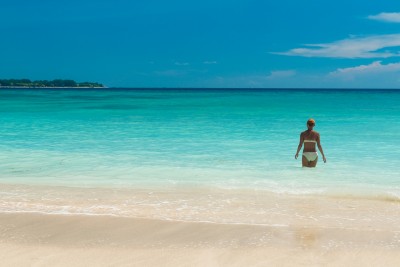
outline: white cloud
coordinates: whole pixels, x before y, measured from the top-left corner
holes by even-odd
[[[210,87],[220,87],[243,88],[287,88],[299,86],[299,82],[297,79],[297,72],[294,70],[280,70],[278,71],[272,71],[269,73],[262,74],[262,73],[251,74],[247,74],[235,76],[220,76],[209,79],[204,82],[203,86]]]
[[[292,70],[284,70],[282,71],[271,71],[271,74],[265,77],[265,79],[270,80],[280,79],[285,78],[291,77],[295,75],[296,75],[296,71]]]
[[[400,23],[400,12],[395,12],[389,13],[383,12],[376,15],[371,15],[367,17],[368,19],[380,21],[394,23]]]
[[[190,64],[186,62],[181,63],[183,62],[175,62],[175,65],[180,66],[187,66]]]
[[[389,35],[378,35],[366,37],[351,37],[347,39],[341,40],[335,42],[323,44],[313,44],[305,45],[309,48],[298,48],[292,49],[286,52],[274,53],[275,54],[291,56],[314,57],[337,58],[387,58],[400,56],[400,48],[398,48],[393,52],[388,49],[400,46],[400,34],[391,34]]]
[[[382,64],[381,61],[376,61],[368,65],[361,65],[354,67],[344,68],[340,68],[335,71],[330,73],[331,75],[352,74],[367,74],[376,73],[391,72],[395,72],[400,71],[400,63],[396,63]]]
[[[356,85],[366,87],[374,87],[378,88],[387,87],[397,87],[400,85],[399,81],[400,69],[400,63],[396,63],[382,64],[381,61],[376,61],[372,63],[367,65],[361,65],[353,67],[345,68],[340,68],[328,74],[327,78],[333,81],[340,83],[341,81],[345,82],[344,85],[352,86]]]
[[[158,76],[173,77],[177,77],[186,75],[188,73],[185,71],[178,70],[172,69],[168,70],[160,71],[155,71],[154,74],[156,74]]]
[[[204,61],[203,64],[217,64],[217,61]]]

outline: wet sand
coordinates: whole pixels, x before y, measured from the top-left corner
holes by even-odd
[[[290,226],[274,226],[202,223],[128,218],[109,216],[61,215],[49,215],[33,213],[0,213],[0,254],[3,266],[398,266],[400,262],[400,233],[394,228],[378,229],[372,226],[359,229],[318,225],[307,226],[301,222]],[[393,218],[399,214],[393,214]]]

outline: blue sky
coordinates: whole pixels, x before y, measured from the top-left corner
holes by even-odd
[[[310,0],[305,1],[285,0],[210,1],[152,0],[143,1],[123,0],[74,0],[8,1],[0,0],[0,78],[54,79],[59,78],[80,81],[97,81],[111,87],[190,87],[313,88],[400,88],[400,2],[393,0],[369,1],[336,0],[332,1]]]

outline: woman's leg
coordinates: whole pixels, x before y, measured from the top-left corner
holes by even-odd
[[[303,154],[302,159],[302,167],[308,167],[308,160],[307,159]]]
[[[308,162],[308,167],[316,167],[318,161],[318,157],[313,161]]]

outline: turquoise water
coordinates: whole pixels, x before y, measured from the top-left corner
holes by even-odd
[[[61,185],[80,187],[125,187],[139,188],[189,186],[212,187],[226,189],[238,188],[298,194],[337,192],[353,193],[363,191],[375,194],[383,194],[400,198],[400,91],[380,90],[262,90],[237,89],[233,90],[185,90],[81,89],[77,90],[1,89],[0,94],[0,184]],[[294,159],[300,132],[305,130],[306,120],[311,117],[316,120],[315,130],[320,132],[322,144],[328,161],[325,165],[321,159],[316,169],[301,169],[301,160]]]

